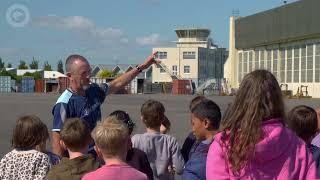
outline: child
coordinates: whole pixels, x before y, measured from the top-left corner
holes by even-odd
[[[169,120],[165,114],[164,117],[164,118],[162,122],[161,121],[160,132],[162,134],[166,134],[170,131],[171,125],[170,121]],[[175,174],[175,170],[173,166],[171,165],[173,164],[169,164],[168,167],[169,174],[170,173]]]
[[[49,136],[48,130],[46,125],[36,116],[32,115],[28,115],[19,118],[16,123],[13,133],[12,141],[12,145],[14,149],[3,157],[0,162],[0,179],[20,179],[27,180],[40,179],[44,179],[50,167],[48,155],[45,154],[36,150],[36,147],[42,144],[45,144]]]
[[[288,114],[288,124],[291,129],[302,139],[304,140],[307,145],[308,149],[312,152],[313,157],[316,163],[318,177],[320,174],[320,169],[319,165],[320,161],[320,148],[311,144],[312,139],[314,138],[317,132],[318,127],[317,120],[317,115],[316,111],[312,108],[307,106],[301,105],[292,109]]]
[[[174,179],[174,175],[168,171],[168,166],[172,164],[173,167],[178,174],[182,173],[182,169],[184,162],[180,150],[179,144],[175,138],[169,135],[164,134],[160,134],[160,129],[161,123],[164,118],[164,114],[165,110],[164,106],[160,102],[153,100],[148,100],[142,105],[141,110],[141,118],[147,129],[147,132],[143,134],[137,134],[132,137],[133,148],[134,147],[144,151],[147,155],[149,161],[153,172],[154,179]]]
[[[196,141],[196,138],[192,132],[191,131],[185,140],[182,147],[181,152],[185,162],[187,162],[189,159],[190,154],[189,154],[192,147]],[[200,101],[207,99],[203,96],[200,96],[200,95],[192,99],[189,105],[189,108],[190,112]]]
[[[128,141],[128,151],[126,157],[126,161],[128,164],[141,172],[145,173],[147,176],[149,180],[153,180],[153,173],[148,160],[146,153],[136,148],[133,148],[132,145],[131,138],[129,138]],[[117,110],[113,112],[108,116],[115,116],[116,118],[117,119],[122,122],[127,126],[129,134],[129,136],[131,136],[133,129],[135,125],[133,121],[131,119],[129,115],[125,112],[120,110]]]
[[[171,125],[171,124],[168,118],[166,117],[168,116],[164,116],[164,120],[161,122],[160,131],[161,134],[166,134],[170,131]]]
[[[317,133],[317,134],[313,139],[311,143],[311,144],[320,148],[320,133]],[[320,108],[316,109],[317,114],[317,118],[318,122],[317,121],[318,126],[318,130],[320,130]]]
[[[69,158],[63,157],[60,163],[54,166],[49,172],[47,178],[48,180],[69,179],[80,179],[84,174],[95,170],[99,167],[99,163],[95,161],[95,160],[92,156],[87,154],[91,140],[90,131],[88,126],[85,121],[84,121],[79,118],[72,118],[66,120],[60,133],[61,140],[60,141],[61,146],[69,152]]]
[[[204,100],[195,105],[192,110],[191,108],[192,130],[197,140],[197,143],[195,143],[190,152],[190,158],[188,162],[186,162],[183,172],[182,177],[183,180],[206,180],[206,165],[207,153],[215,135],[218,131],[220,123],[221,118],[221,114],[219,106],[211,100]]]
[[[316,167],[311,155],[308,151],[305,143],[284,125],[285,114],[282,94],[276,78],[271,73],[266,70],[256,70],[244,76],[237,94],[233,103],[227,111],[221,123],[220,129],[222,132],[216,135],[210,147],[207,158],[206,171],[206,176],[208,180],[219,179],[316,179]]]
[[[128,150],[127,143],[129,138],[128,129],[126,125],[116,118],[116,116],[110,116],[97,124],[92,133],[92,136],[96,144],[95,148],[99,157],[103,158],[105,165],[93,172],[86,174],[83,178],[83,180],[102,180],[106,179],[129,180],[147,180],[147,176],[143,173],[137,170],[130,166],[125,162],[126,154]]]

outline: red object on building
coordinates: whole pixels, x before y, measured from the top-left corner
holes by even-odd
[[[37,79],[39,80],[35,80],[35,92],[38,93],[43,93],[45,89],[45,80],[43,79]]]
[[[172,94],[192,94],[192,81],[190,80],[173,80],[172,87]]]
[[[66,77],[60,77],[59,80],[59,93],[63,93],[69,86],[70,84],[70,80]]]

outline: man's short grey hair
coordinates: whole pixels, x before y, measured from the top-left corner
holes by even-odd
[[[82,56],[77,54],[75,54],[68,56],[68,58],[66,59],[65,66],[66,72],[70,72],[71,70],[72,65],[76,60],[80,60],[83,61],[88,62],[86,58]]]

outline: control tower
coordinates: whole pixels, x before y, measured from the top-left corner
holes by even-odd
[[[209,29],[201,28],[186,28],[182,29],[176,29],[175,31],[178,37],[178,41],[174,41],[177,45],[177,47],[196,47],[211,48],[211,46],[213,46],[211,38],[208,38],[210,34],[210,30]]]

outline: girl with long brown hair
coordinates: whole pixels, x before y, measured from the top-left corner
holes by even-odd
[[[284,109],[284,105],[280,88],[276,79],[271,73],[265,70],[256,70],[246,75],[243,80],[234,101],[228,109],[223,118],[220,128],[221,132],[215,136],[215,138],[209,149],[207,160],[206,173],[207,179],[301,179],[315,179],[316,173],[316,168],[311,155],[307,150],[304,142],[288,129],[284,125],[285,114]]]

